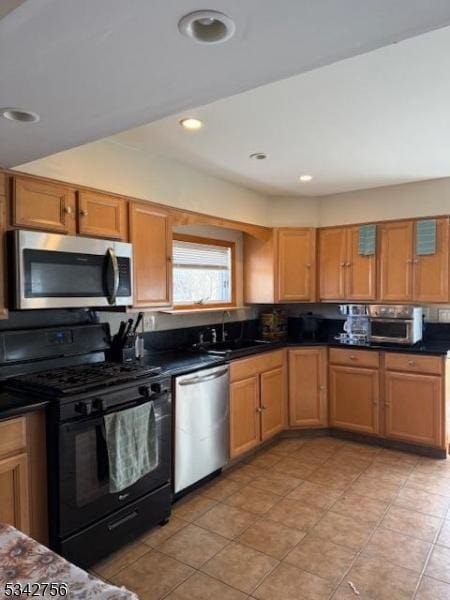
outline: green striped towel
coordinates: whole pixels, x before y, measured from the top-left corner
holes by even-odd
[[[436,253],[437,237],[437,224],[436,219],[429,219],[425,220],[421,220],[417,222],[416,231],[416,255],[432,255]]]
[[[155,468],[158,462],[158,451],[155,414],[153,404],[149,402],[142,405],[104,416],[109,465],[109,488],[111,493],[119,492],[132,485]]]
[[[359,255],[363,256],[367,256],[374,255],[376,251],[376,224],[369,224],[367,225],[363,225],[359,227],[359,238],[358,251]]]

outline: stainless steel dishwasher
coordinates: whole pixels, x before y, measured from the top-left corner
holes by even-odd
[[[176,494],[204,478],[225,465],[229,459],[229,369],[227,365],[216,366],[175,378],[175,413],[174,490]]]

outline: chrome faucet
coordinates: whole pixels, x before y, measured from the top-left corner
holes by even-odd
[[[227,333],[225,329],[225,319],[228,314],[228,318],[232,318],[231,317],[230,311],[226,310],[224,310],[222,316],[222,341],[224,342],[226,341]]]

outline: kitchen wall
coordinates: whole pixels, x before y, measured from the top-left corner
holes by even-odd
[[[450,214],[450,177],[413,183],[389,186],[312,198],[284,196],[269,198],[268,221],[275,226],[326,226],[404,218]]]
[[[267,197],[263,195],[205,173],[160,155],[156,152],[144,152],[106,139],[96,142],[72,149],[16,167],[21,171],[93,187],[163,204],[236,220],[263,225],[267,225]]]

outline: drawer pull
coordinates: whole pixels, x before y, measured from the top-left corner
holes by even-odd
[[[409,360],[408,363],[409,366],[415,366],[416,362],[413,360]]]
[[[357,357],[354,355],[350,355],[350,360],[355,361],[357,360]]]

